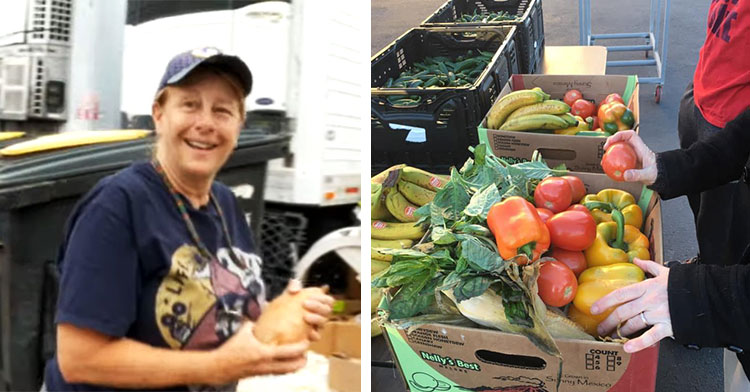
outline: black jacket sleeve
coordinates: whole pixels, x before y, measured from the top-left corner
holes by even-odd
[[[750,108],[727,124],[725,128],[708,138],[694,144],[689,149],[681,149],[664,152],[657,154],[657,163],[658,175],[654,184],[649,187],[658,192],[663,199],[668,199],[687,194],[701,192],[740,178],[744,167],[750,155]]]
[[[721,266],[694,264],[675,265],[670,269],[668,285],[668,299],[674,337],[679,343],[697,345],[703,347],[721,347],[736,346],[746,351],[750,350],[750,286],[750,265]]]

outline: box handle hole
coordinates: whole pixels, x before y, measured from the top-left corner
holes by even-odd
[[[503,366],[536,370],[541,370],[546,368],[546,361],[537,357],[521,355],[501,353],[487,350],[478,350],[475,354],[478,359],[486,363]]]
[[[565,160],[574,160],[576,157],[576,152],[572,150],[559,149],[543,148],[539,148],[538,150],[544,159]]]

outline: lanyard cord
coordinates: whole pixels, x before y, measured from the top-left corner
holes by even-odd
[[[199,236],[192,221],[189,216],[187,209],[184,202],[180,197],[169,180],[164,170],[159,161],[154,158],[151,163],[155,170],[161,177],[165,185],[171,194],[193,241],[198,247],[199,251],[207,261],[214,258]],[[214,195],[210,192],[210,199],[215,208],[220,219],[225,240],[229,248],[229,254],[235,264],[243,268],[247,267],[239,258],[235,253],[233,245],[223,211]]]

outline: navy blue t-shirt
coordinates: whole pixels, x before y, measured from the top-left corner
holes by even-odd
[[[69,219],[59,258],[61,277],[56,319],[56,323],[67,323],[115,337],[126,337],[158,347],[177,349],[209,349],[217,347],[237,330],[244,316],[255,320],[261,311],[257,300],[264,297],[264,287],[261,278],[261,258],[256,254],[249,227],[231,192],[226,186],[215,182],[211,189],[223,211],[239,263],[231,258],[218,213],[211,202],[196,210],[184,199],[190,217],[202,241],[215,258],[208,260],[202,258],[172,197],[160,176],[149,162],[140,162],[100,181],[78,204]],[[55,357],[48,361],[45,372],[45,382],[48,390],[112,390],[108,387],[65,383]],[[223,387],[183,386],[176,390],[232,390],[237,387],[234,383]]]

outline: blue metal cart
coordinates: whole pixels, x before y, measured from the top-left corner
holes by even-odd
[[[645,60],[631,60],[607,61],[607,67],[642,66],[656,66],[658,76],[639,78],[639,83],[656,84],[655,93],[655,102],[660,102],[662,87],[664,85],[668,42],[668,36],[670,5],[671,0],[651,0],[649,23],[649,32],[606,34],[591,34],[591,0],[579,0],[579,19],[580,45],[595,45],[597,40],[635,39],[641,38],[645,40],[645,44],[637,45],[605,46],[609,52],[645,51]],[[661,32],[661,48],[657,38]],[[648,56],[650,51],[653,56]]]

